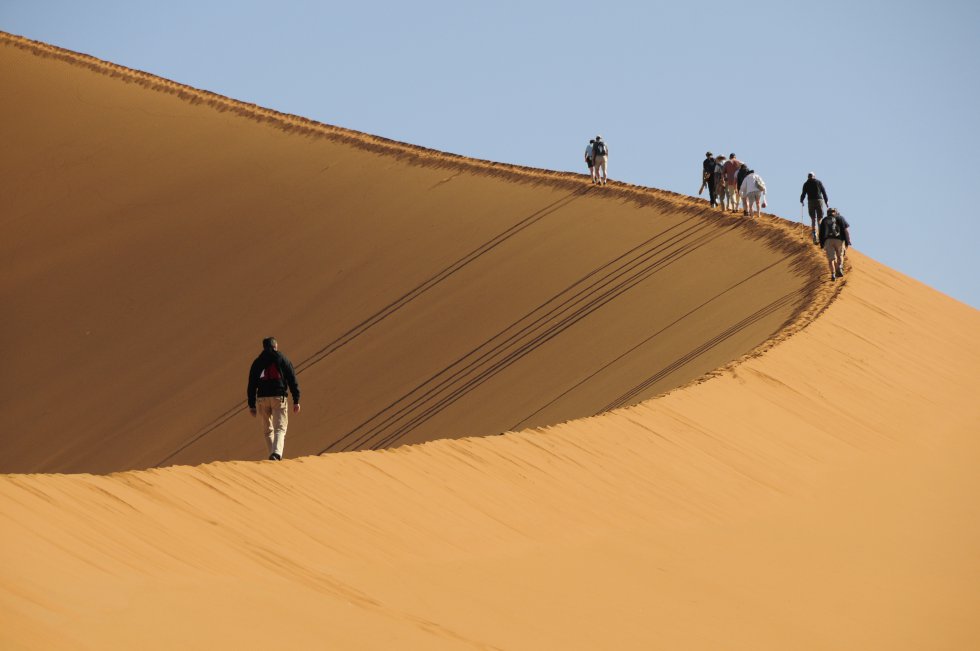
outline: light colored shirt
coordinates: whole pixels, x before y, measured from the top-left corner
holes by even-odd
[[[740,188],[740,192],[744,195],[755,191],[766,193],[766,188],[765,183],[757,173],[752,173],[745,177]]]
[[[591,143],[586,147],[585,154],[585,158],[592,158],[593,156],[593,146]]]

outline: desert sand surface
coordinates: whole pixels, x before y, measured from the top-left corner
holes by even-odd
[[[4,648],[681,649],[967,649],[980,647],[980,511],[977,311],[852,251],[846,281],[826,282],[822,258],[794,226],[769,215],[756,224],[710,212],[700,200],[618,184],[595,190],[583,177],[464,159],[277,114],[13,36],[0,37],[4,192],[1,290],[7,358],[0,453],[0,645]],[[299,370],[305,408],[289,426],[284,463],[261,462],[263,443],[242,409],[245,371],[264,335],[276,334]]]

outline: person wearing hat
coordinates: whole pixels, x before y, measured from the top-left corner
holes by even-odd
[[[269,460],[278,461],[282,459],[286,431],[288,424],[288,410],[287,391],[292,394],[294,414],[300,412],[300,392],[292,363],[278,350],[278,341],[273,337],[268,337],[262,340],[263,350],[251,365],[248,378],[247,399],[249,410],[253,417],[260,417],[268,447]]]
[[[813,172],[810,172],[807,179],[803,185],[800,200],[801,206],[805,197],[807,198],[808,210],[811,220],[813,240],[816,245],[818,242],[818,225],[824,218],[823,206],[829,203],[826,191],[822,182],[818,180]],[[821,196],[822,195],[823,203],[821,203]]]
[[[703,191],[706,184],[709,191],[710,204],[712,208],[716,206],[716,189],[714,181],[714,176],[715,160],[712,152],[707,151],[705,155],[706,157],[703,162],[702,173],[702,183],[698,193],[700,195]]]
[[[607,169],[609,153],[609,149],[601,135],[597,135],[593,145],[593,158],[594,182],[598,184],[607,185]]]
[[[844,258],[846,247],[850,247],[851,243],[848,223],[836,208],[828,208],[827,214],[820,223],[819,244],[827,256],[830,268],[832,281],[844,276]]]

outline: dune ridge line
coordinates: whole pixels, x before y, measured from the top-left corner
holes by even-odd
[[[668,210],[694,225],[679,233],[661,232],[593,271],[568,288],[566,297],[528,314],[434,374],[334,440],[309,452],[396,446],[419,425],[438,417],[446,405],[451,405],[600,308],[651,277],[660,269],[681,260],[688,253],[733,231],[783,255],[793,272],[822,279],[823,255],[804,241],[802,226],[766,214],[761,220],[746,220],[709,209],[705,201],[666,191],[615,182],[599,190],[586,184],[584,175],[478,160],[381,138],[248,104],[85,55],[10,34],[0,33],[0,41],[44,58],[52,58],[223,113],[231,113],[291,133],[325,139],[424,167],[448,168],[516,183],[550,187],[569,193],[510,226],[337,336],[295,360],[298,373],[305,373],[446,280],[554,212],[585,196]],[[684,383],[700,382],[732,366],[761,353],[805,327],[835,299],[847,281],[832,288],[814,281],[742,321],[745,326],[795,302],[797,307],[774,333],[738,359]],[[656,383],[712,347],[741,332],[737,324],[628,388],[597,413],[635,403]],[[241,399],[212,418],[149,466],[156,467],[167,464],[242,413],[245,403]],[[513,423],[514,430],[614,364],[627,358],[624,353]],[[641,347],[668,328],[662,328],[631,350]],[[693,309],[674,323],[697,313]],[[744,284],[736,281],[730,290]]]

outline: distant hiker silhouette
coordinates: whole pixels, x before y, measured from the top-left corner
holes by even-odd
[[[711,208],[716,206],[716,188],[714,178],[715,161],[712,152],[708,151],[702,165],[702,183],[698,193],[700,195],[703,191],[706,185],[708,188]]]
[[[585,161],[590,172],[593,184],[596,182],[596,174],[594,164],[594,154],[593,152],[595,140],[591,139],[585,150]]]
[[[609,151],[608,145],[607,145],[600,134],[595,139],[593,146],[593,164],[594,168],[593,175],[593,183],[605,185],[607,182],[607,170]]]
[[[729,158],[724,165],[723,170],[725,189],[725,200],[723,203],[725,207],[732,212],[737,212],[740,194],[739,193],[738,172],[742,163],[736,157],[736,153],[731,153]]]
[[[829,208],[826,215],[820,223],[819,243],[827,255],[831,273],[831,282],[844,275],[844,258],[846,247],[851,246],[848,222],[839,213],[836,208]]]
[[[813,172],[809,172],[807,180],[803,184],[800,200],[801,206],[805,196],[807,199],[807,206],[811,221],[813,240],[815,244],[819,243],[818,236],[818,224],[824,219],[824,205],[829,203],[826,191],[822,182],[817,179]],[[823,203],[820,202],[822,197]]]
[[[715,194],[718,205],[724,210],[726,198],[725,181],[724,170],[727,160],[724,155],[718,155],[715,159],[712,177],[715,190]]]
[[[251,365],[248,380],[247,395],[248,405],[251,415],[260,417],[265,435],[269,452],[269,460],[282,460],[286,431],[288,424],[288,408],[287,393],[292,393],[294,413],[300,412],[300,392],[293,366],[289,360],[278,351],[278,344],[275,338],[269,337],[262,340],[263,350]]]

